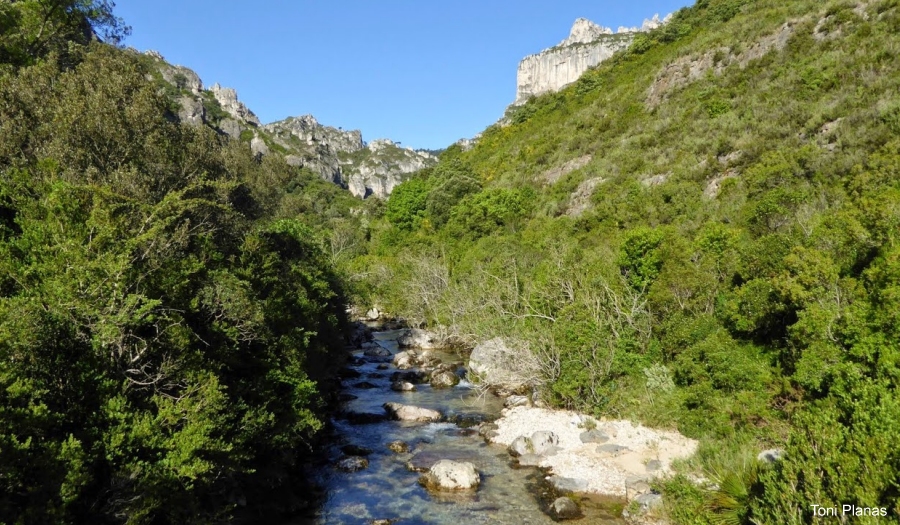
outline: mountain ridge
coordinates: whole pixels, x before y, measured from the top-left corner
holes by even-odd
[[[240,101],[236,90],[215,83],[206,90],[198,74],[186,66],[168,64],[162,55],[150,49],[141,55],[154,61],[159,76],[155,78],[173,101],[173,112],[179,120],[190,125],[209,125],[224,135],[247,143],[254,155],[279,154],[291,166],[309,169],[323,179],[335,183],[359,198],[375,197],[385,199],[393,189],[414,172],[434,165],[438,159],[428,152],[401,146],[390,139],[376,139],[369,143],[365,142],[359,130],[345,130],[320,124],[312,115],[290,117],[270,123],[263,124],[252,110]]]

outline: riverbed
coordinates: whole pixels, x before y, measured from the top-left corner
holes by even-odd
[[[536,468],[519,468],[503,446],[489,445],[472,427],[479,422],[496,419],[503,407],[503,399],[475,388],[463,378],[458,386],[436,390],[426,383],[417,385],[414,392],[391,391],[391,375],[397,371],[391,363],[391,356],[366,356],[361,348],[352,352],[352,367],[343,381],[343,411],[333,419],[333,442],[328,451],[328,462],[315,473],[316,481],[323,489],[323,496],[314,516],[295,523],[334,524],[370,524],[384,519],[399,524],[430,524],[439,525],[494,524],[507,525],[555,523],[546,511],[557,494],[544,482],[545,472]],[[438,458],[472,462],[481,475],[481,485],[475,493],[431,493],[417,482],[421,474],[409,467],[426,468]],[[622,503],[573,497],[580,503],[584,516],[571,523],[612,525],[625,523],[615,516]],[[383,404],[393,402],[436,410],[445,416],[443,422],[423,423],[383,420]],[[404,331],[373,332],[373,341],[393,355],[399,351],[397,339]],[[339,467],[340,461],[355,455],[369,462],[365,468],[348,472]],[[435,356],[445,363],[462,362],[456,354],[435,352]],[[409,451],[398,453],[390,450],[387,444],[400,441],[408,445]]]

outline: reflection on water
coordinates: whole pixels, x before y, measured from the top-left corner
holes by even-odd
[[[329,451],[329,464],[315,474],[326,492],[314,518],[294,523],[335,524],[368,524],[377,519],[397,520],[398,524],[548,524],[554,521],[540,509],[548,504],[540,498],[542,472],[535,469],[514,469],[504,448],[486,444],[480,436],[450,423],[414,423],[387,421],[365,424],[354,424],[345,419],[335,419],[335,440]],[[480,395],[465,382],[455,388],[434,390],[427,384],[417,386],[417,392],[395,392],[390,390],[390,376],[396,369],[378,370],[379,362],[368,362],[355,366],[362,378],[345,381],[346,392],[358,397],[345,403],[347,412],[383,413],[382,405],[387,402],[397,402],[439,410],[450,418],[460,414],[496,417],[502,407],[502,400],[492,395]],[[407,463],[426,464],[441,458],[471,461],[482,475],[482,484],[477,492],[469,494],[431,494],[418,484],[420,474],[407,468]],[[340,448],[349,444],[370,448],[369,468],[350,473],[338,471],[333,465],[342,455]],[[587,501],[586,517],[574,523],[622,523],[592,509]],[[398,350],[395,340],[399,332],[381,332],[374,334],[377,341],[394,353]],[[409,453],[396,454],[388,449],[387,444],[397,440],[409,443]],[[445,362],[459,361],[458,355],[437,354]],[[352,386],[364,380],[373,384],[375,388],[359,389]],[[362,357],[362,350],[354,354]]]

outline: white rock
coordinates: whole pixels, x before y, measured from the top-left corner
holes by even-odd
[[[414,328],[408,330],[405,334],[398,339],[398,344],[402,347],[406,347],[426,349],[432,349],[437,347],[436,340],[437,339],[436,335],[431,332],[420,329]]]
[[[472,350],[467,368],[471,375],[487,385],[500,387],[511,390],[515,390],[534,382],[541,374],[536,360],[532,359],[530,352],[524,344],[505,340],[501,338],[495,338],[479,344]]]
[[[431,468],[421,479],[422,484],[433,490],[461,491],[476,490],[480,483],[480,476],[474,465],[468,462],[458,462],[444,459],[437,462]]]
[[[408,405],[403,405],[399,403],[385,403],[383,406],[386,412],[393,418],[403,421],[410,421],[429,422],[440,421],[442,417],[441,413],[435,410]]]
[[[551,506],[551,513],[558,519],[573,519],[580,516],[580,510],[577,504],[568,497],[561,497],[556,499]]]
[[[558,435],[550,431],[537,431],[532,434],[531,439],[532,446],[534,453],[540,455],[544,454],[552,448],[559,444],[559,439]]]

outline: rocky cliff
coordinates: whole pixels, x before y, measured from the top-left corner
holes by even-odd
[[[206,90],[197,73],[185,67],[171,65],[158,53],[150,51],[143,55],[155,63],[158,74],[148,80],[156,80],[175,105],[173,112],[180,121],[192,125],[207,125],[232,138],[246,143],[255,156],[281,154],[289,165],[305,168],[347,189],[355,196],[386,198],[394,188],[414,172],[435,164],[438,159],[427,152],[406,147],[387,139],[379,139],[367,144],[358,130],[348,131],[320,124],[312,115],[293,117],[263,125],[255,114],[240,100],[235,90],[215,84]]]
[[[650,30],[666,22],[655,16],[643,23],[641,27],[621,27],[614,33],[612,29],[600,26],[584,18],[580,18],[575,21],[567,38],[555,46],[525,58],[520,62],[517,73],[517,91],[514,105],[524,104],[530,97],[558,90],[576,81],[586,70],[599,64],[617,52],[626,48],[631,44],[635,33]]]

